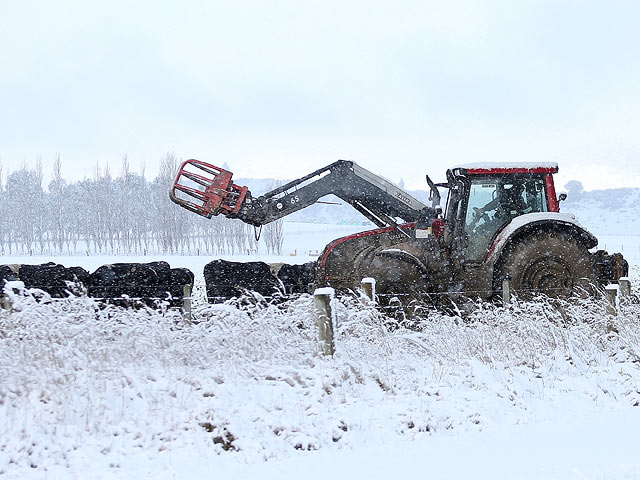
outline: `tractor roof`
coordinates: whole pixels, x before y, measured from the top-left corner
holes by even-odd
[[[494,174],[532,173],[547,173],[552,174],[558,172],[558,164],[555,162],[480,162],[461,165],[454,167],[465,169],[467,173],[471,175]]]

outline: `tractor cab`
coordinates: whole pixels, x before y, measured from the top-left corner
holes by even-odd
[[[552,175],[559,170],[556,163],[484,163],[465,165],[453,168],[447,172],[449,191],[446,212],[448,235],[465,262],[483,262],[490,250],[496,236],[515,218],[530,213],[559,212]]]

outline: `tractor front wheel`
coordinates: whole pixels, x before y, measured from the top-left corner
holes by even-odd
[[[494,287],[499,290],[503,279],[509,275],[511,290],[520,296],[525,298],[540,293],[553,297],[566,297],[574,293],[580,293],[590,291],[595,281],[594,264],[590,254],[585,246],[570,232],[552,231],[534,233],[515,242],[507,248],[496,271]]]
[[[395,258],[376,256],[368,269],[369,275],[376,279],[376,292],[380,306],[389,316],[398,317],[412,316],[417,305],[432,303],[429,294],[429,287],[422,271],[414,264]]]

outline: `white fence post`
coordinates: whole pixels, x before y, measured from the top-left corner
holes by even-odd
[[[510,281],[511,277],[508,275],[503,279],[502,284],[502,297],[504,305],[512,303],[511,302]]]
[[[374,278],[367,277],[361,280],[361,286],[363,294],[369,301],[375,303],[375,286],[376,282]]]
[[[607,300],[607,314],[613,315],[617,315],[617,298],[618,294],[619,286],[615,284],[610,284],[605,287],[606,296]]]
[[[192,288],[190,284],[185,284],[183,292],[183,309],[184,319],[187,323],[191,323],[191,310],[192,300],[191,296],[192,292]]]
[[[323,355],[333,355],[335,351],[333,319],[334,319],[331,305],[331,301],[334,295],[334,290],[329,287],[316,289],[314,293],[314,300],[316,320],[318,331],[318,335],[320,346],[320,350]]]
[[[4,280],[4,284],[0,293],[0,306],[4,309],[8,310],[12,310],[13,306],[13,302],[10,294],[8,293],[18,294],[23,291],[25,287],[23,282],[18,280],[14,281],[10,281]]]

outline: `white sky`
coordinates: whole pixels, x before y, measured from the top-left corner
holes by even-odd
[[[48,173],[58,152],[62,158],[63,175],[70,180],[92,175],[96,162],[117,174],[124,154],[136,170],[145,162],[148,177],[155,176],[158,159],[167,152],[220,165],[226,162],[237,176],[293,178],[344,157],[396,182],[402,178],[408,188],[426,188],[425,172],[441,180],[448,165],[481,161],[556,161],[560,164],[559,185],[576,178],[588,189],[621,186],[640,187],[640,3],[632,1],[335,1],[109,1],[0,1],[0,157],[6,173],[40,157]]]

